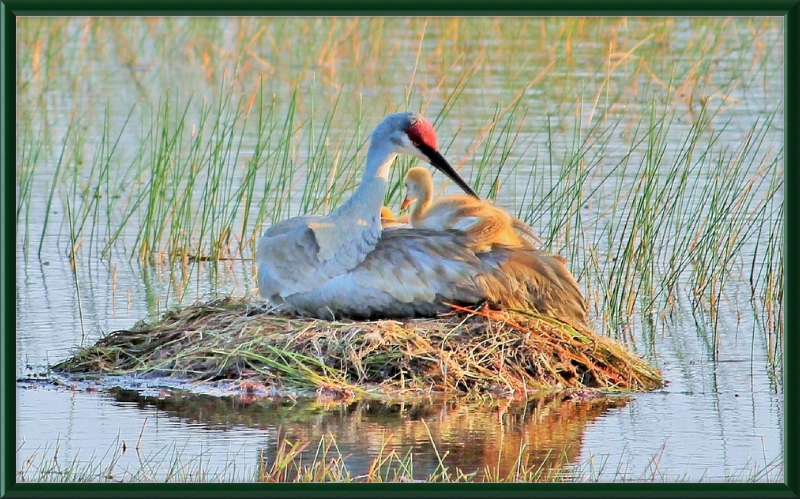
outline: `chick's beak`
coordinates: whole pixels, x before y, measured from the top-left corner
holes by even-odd
[[[412,200],[411,200],[406,197],[402,202],[401,205],[400,209],[403,210],[405,210],[412,202]]]

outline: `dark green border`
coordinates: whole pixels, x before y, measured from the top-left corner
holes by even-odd
[[[448,2],[441,0],[410,0],[394,3],[371,0],[342,0],[325,2],[318,0],[293,0],[282,6],[254,0],[235,0],[223,3],[217,0],[0,0],[0,66],[3,70],[0,86],[0,162],[0,324],[2,328],[0,349],[0,498],[45,497],[179,497],[215,497],[236,494],[237,498],[306,496],[358,498],[380,495],[385,499],[415,495],[435,495],[440,498],[491,496],[496,499],[515,496],[558,497],[731,497],[800,498],[800,442],[798,438],[800,377],[800,339],[791,326],[798,323],[787,311],[797,310],[793,300],[800,283],[797,278],[800,259],[793,261],[787,248],[800,248],[798,232],[785,227],[785,294],[786,326],[784,367],[785,415],[785,484],[385,484],[78,484],[15,484],[16,409],[15,404],[15,300],[11,293],[15,286],[15,161],[15,19],[17,15],[298,15],[592,15],[779,15],[785,18],[785,122],[785,192],[800,186],[800,63],[800,0],[676,0],[672,1],[594,0],[466,0]],[[800,220],[800,197],[785,196],[786,221]]]
[[[171,14],[214,15],[390,15],[406,16],[413,15],[548,15],[564,14],[571,15],[683,15],[784,15],[797,4],[797,0],[670,0],[666,1],[638,0],[503,0],[491,2],[484,0],[408,0],[393,2],[378,0],[293,0],[289,2],[266,2],[262,0],[231,0],[223,3],[218,0],[118,0],[5,0],[5,4],[17,15],[107,15],[167,15]]]

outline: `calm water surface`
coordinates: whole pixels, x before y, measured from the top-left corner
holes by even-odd
[[[419,36],[422,20],[353,23],[355,33],[362,33],[364,53],[352,55],[336,36],[323,57],[318,47],[298,48],[294,60],[281,44],[293,27],[275,28],[279,20],[251,20],[254,34],[260,21],[270,34],[251,57],[239,20],[185,21],[131,20],[121,26],[102,20],[47,21],[38,50],[35,35],[21,37],[19,97],[37,111],[21,111],[17,122],[47,136],[37,161],[29,207],[18,224],[16,341],[18,378],[27,377],[68,356],[72,349],[169,307],[218,294],[252,292],[255,285],[251,262],[196,263],[182,276],[180,266],[141,264],[131,255],[139,224],[130,221],[107,257],[87,234],[73,273],[65,202],[69,189],[59,187],[45,231],[44,216],[70,114],[80,108],[85,134],[80,150],[94,151],[106,109],[113,127],[124,122],[132,106],[195,95],[196,102],[219,91],[216,81],[240,68],[238,94],[247,100],[259,75],[270,73],[269,92],[289,96],[296,81],[316,96],[316,108],[330,109],[340,88],[349,86],[344,107],[362,101],[365,133],[402,100],[412,71],[416,90],[431,99],[430,110],[441,109],[450,79],[437,91],[442,72],[439,55],[453,68],[483,64],[437,131],[455,164],[467,151],[502,96],[518,92],[548,65],[522,49],[527,36],[538,43],[540,27],[551,35],[576,29],[571,56],[579,63],[558,63],[547,77],[551,83],[527,90],[528,117],[519,128],[526,142],[513,150],[517,167],[498,192],[498,204],[515,207],[524,192],[516,179],[535,175],[544,190],[570,145],[572,119],[589,116],[604,77],[602,32],[631,40],[626,51],[651,30],[660,45],[648,63],[697,65],[725,83],[708,80],[730,104],[719,110],[720,144],[739,144],[743,132],[775,111],[778,125],[767,132],[765,148],[782,148],[782,53],[781,21],[760,18],[750,24],[738,19],[737,32],[756,32],[755,41],[742,47],[720,33],[727,27],[678,19],[665,28],[659,20],[615,21],[583,29],[555,18],[525,25],[522,40],[490,33],[480,36],[467,24],[430,23],[421,44]],[[167,459],[176,452],[185,460],[197,460],[226,479],[250,479],[260,460],[269,461],[282,438],[312,443],[303,453],[311,460],[320,438],[332,436],[354,475],[363,474],[384,444],[401,455],[412,453],[416,476],[423,479],[438,468],[432,441],[449,464],[468,472],[498,469],[502,477],[515,468],[519,455],[548,469],[565,464],[562,473],[605,480],[743,480],[768,467],[757,479],[782,480],[783,398],[781,375],[768,367],[769,341],[759,314],[753,312],[746,271],[727,284],[717,330],[717,350],[709,345],[709,326],[698,321],[688,302],[678,302],[679,310],[647,332],[638,324],[630,330],[628,345],[662,369],[669,385],[653,393],[574,400],[552,395],[523,402],[427,400],[393,404],[371,403],[331,404],[311,398],[246,401],[206,387],[206,394],[192,398],[151,381],[135,390],[87,390],[91,383],[72,388],[20,381],[17,391],[17,469],[31,456],[59,447],[59,460],[110,460],[109,449],[128,448],[115,466],[136,468],[144,458]],[[146,134],[143,118],[120,140],[117,163],[129,164]],[[602,154],[609,165],[626,155],[626,129],[619,128]],[[718,43],[711,69],[696,61],[689,47]],[[689,108],[675,104],[674,142],[690,127]],[[381,32],[392,69],[368,51]],[[619,87],[638,91],[622,70],[608,79]],[[82,163],[72,156],[67,167],[90,179],[80,165],[94,161],[88,152]],[[465,162],[461,172],[469,178],[476,176],[478,154]],[[750,261],[758,245],[748,240],[737,263]],[[42,29],[41,20],[20,20],[18,30]],[[636,98],[618,112],[636,117]],[[561,124],[552,122],[569,103],[571,114]],[[198,47],[218,43],[206,62]],[[534,221],[538,230],[550,223],[546,213]],[[242,148],[251,153],[255,137],[245,136]],[[303,165],[308,151],[298,146],[297,163]],[[360,76],[360,64],[376,66],[372,73]],[[547,145],[547,126],[560,130]],[[615,191],[599,200],[612,206]],[[552,249],[567,254],[563,240]],[[577,276],[583,274],[579,263],[572,262]],[[63,56],[47,50],[61,45]],[[454,39],[452,29],[465,31]]]

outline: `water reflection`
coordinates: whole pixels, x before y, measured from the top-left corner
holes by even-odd
[[[304,463],[313,463],[321,440],[335,438],[327,457],[342,457],[353,476],[366,475],[377,456],[387,457],[393,451],[401,458],[412,457],[414,479],[426,479],[440,467],[437,452],[451,471],[457,468],[466,473],[477,472],[477,479],[489,474],[501,477],[513,476],[517,470],[537,470],[546,476],[561,473],[568,474],[568,466],[576,464],[580,457],[584,430],[588,424],[610,411],[627,405],[631,399],[624,397],[572,397],[562,394],[541,395],[524,402],[505,399],[463,401],[426,399],[417,401],[388,403],[369,401],[337,404],[315,399],[264,399],[248,401],[238,397],[218,397],[181,394],[167,397],[143,396],[137,391],[116,388],[111,392],[117,402],[136,403],[143,411],[153,407],[190,425],[200,425],[209,430],[227,430],[239,427],[262,430],[264,436],[256,442],[260,464],[269,470],[284,441],[309,444],[299,455]]]

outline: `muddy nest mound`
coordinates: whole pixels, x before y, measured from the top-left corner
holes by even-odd
[[[271,314],[246,299],[226,298],[170,311],[155,319],[141,321],[129,330],[115,331],[52,368],[58,372],[124,374],[203,380],[236,379],[259,386],[282,390],[315,389],[332,395],[400,395],[426,392],[485,391],[495,394],[522,394],[537,390],[598,389],[605,391],[642,391],[662,387],[661,373],[613,339],[599,336],[584,328],[528,312],[459,309],[434,319],[362,321],[331,321],[285,317]]]

